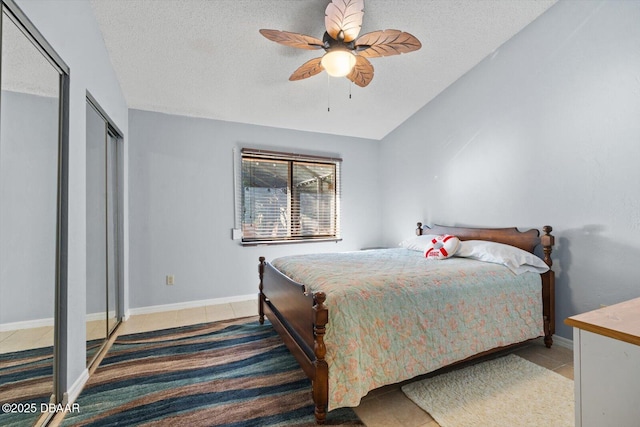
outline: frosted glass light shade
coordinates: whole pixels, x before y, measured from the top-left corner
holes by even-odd
[[[356,58],[351,52],[344,50],[334,50],[326,53],[321,60],[321,64],[330,76],[335,77],[343,77],[350,73],[356,62]]]

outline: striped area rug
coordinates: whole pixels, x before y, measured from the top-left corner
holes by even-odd
[[[41,404],[48,403],[53,392],[53,346],[0,354],[0,404],[12,403],[22,405],[30,408],[35,404],[36,412],[13,410],[8,412],[0,409],[0,426],[24,426],[33,425],[40,416]]]
[[[62,422],[62,426],[262,426],[297,426],[314,424],[310,382],[270,324],[260,325],[255,318],[210,323],[122,336],[118,337],[76,401],[80,412],[69,412]],[[328,413],[327,424],[362,424],[351,409],[343,408]]]

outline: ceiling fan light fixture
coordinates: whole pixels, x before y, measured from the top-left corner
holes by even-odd
[[[356,58],[354,54],[349,51],[340,49],[327,51],[321,60],[321,65],[330,76],[335,77],[344,77],[348,75],[356,64]]]
[[[331,0],[325,10],[325,27],[326,31],[321,39],[303,34],[269,29],[263,29],[259,30],[264,37],[272,41],[295,48],[311,50],[325,50],[325,54],[307,61],[299,67],[290,75],[289,80],[294,81],[305,79],[316,75],[325,70],[332,77],[344,77],[360,87],[366,87],[374,77],[374,69],[368,58],[397,55],[414,51],[422,48],[419,40],[409,33],[393,29],[375,31],[359,36],[364,12],[364,0]]]

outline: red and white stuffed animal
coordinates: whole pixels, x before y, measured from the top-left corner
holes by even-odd
[[[426,258],[439,260],[448,258],[454,255],[460,246],[460,240],[456,236],[450,235],[441,235],[432,239],[430,243],[426,248],[424,254]]]

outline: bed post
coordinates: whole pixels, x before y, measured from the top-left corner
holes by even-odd
[[[314,352],[316,359],[314,362],[315,370],[315,375],[313,381],[313,397],[315,404],[315,418],[317,424],[324,424],[326,419],[328,400],[328,365],[325,359],[326,351],[326,347],[324,341],[324,337],[328,320],[328,311],[324,303],[326,299],[326,294],[322,292],[318,292],[314,294],[314,304],[313,308],[314,314]]]
[[[259,258],[259,277],[260,281],[259,286],[259,323],[264,325],[264,317],[265,319],[264,310],[264,304],[265,296],[263,292],[263,281],[265,265],[265,257],[261,256]]]
[[[555,242],[555,237],[550,234],[553,230],[551,226],[545,225],[543,229],[544,234],[540,240],[543,247],[544,257],[544,261],[550,268],[547,272],[542,275],[543,285],[543,301],[544,331],[545,333],[544,342],[547,348],[550,348],[553,342],[552,336],[555,332],[555,274],[552,269],[552,261],[551,256],[552,248]]]
[[[421,236],[423,232],[422,224],[421,222],[417,222],[416,235]]]

